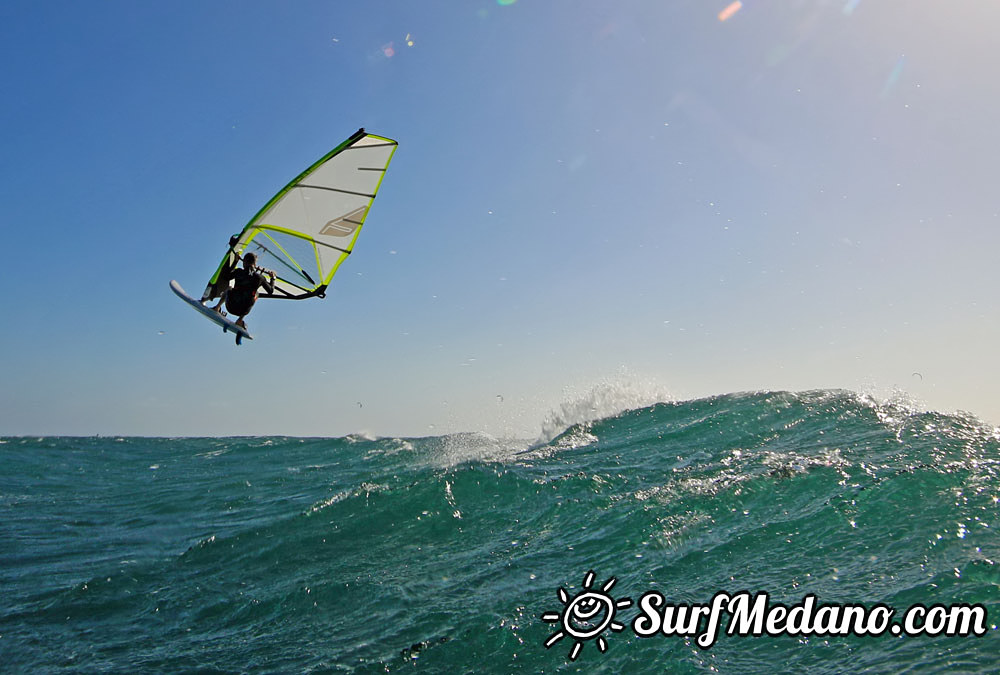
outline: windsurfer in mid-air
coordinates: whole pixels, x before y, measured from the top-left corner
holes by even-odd
[[[221,308],[224,302],[228,312],[237,316],[236,324],[246,330],[244,318],[251,310],[257,299],[258,290],[262,287],[269,293],[273,293],[274,289],[275,273],[269,270],[263,270],[256,267],[256,257],[254,253],[247,253],[242,257],[243,267],[234,269],[231,274],[232,286],[224,289],[219,297],[219,302],[213,309],[223,314]]]

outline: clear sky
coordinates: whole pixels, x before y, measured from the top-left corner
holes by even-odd
[[[288,435],[421,435],[465,431],[534,436],[548,413],[609,382],[613,391],[682,399],[747,390],[845,388],[887,397],[897,389],[927,409],[969,411],[992,423],[1000,422],[998,386],[1000,195],[995,185],[1000,161],[999,3],[986,0],[749,0],[723,20],[726,0],[490,0],[73,2],[12,0],[0,4],[0,222],[4,245],[0,277],[0,434]],[[170,293],[171,278],[199,294],[229,239],[290,179],[361,126],[401,143],[357,244],[322,301],[261,301],[247,320],[256,339],[240,346]]]

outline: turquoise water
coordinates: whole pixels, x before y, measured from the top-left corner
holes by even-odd
[[[1000,617],[1000,451],[1000,432],[974,418],[923,412],[840,391],[740,394],[642,408],[570,427],[544,444],[500,440],[476,433],[424,438],[211,438],[5,438],[0,446],[0,669],[6,672],[84,671],[233,672],[577,672],[996,672],[1000,665],[995,624]],[[773,601],[793,604],[812,593],[823,603],[884,603],[900,611],[916,603],[976,603],[987,609],[989,630],[982,636],[720,636],[710,649],[700,649],[691,636],[638,637],[631,628],[640,595],[655,589],[672,602],[708,604],[716,592],[767,592]],[[573,635],[544,647],[559,625],[541,620],[588,586],[587,571],[594,571],[593,588],[617,579],[609,595],[634,600],[614,617],[625,630],[604,632],[606,651],[588,639],[572,661]]]

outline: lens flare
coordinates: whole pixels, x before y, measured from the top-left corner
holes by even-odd
[[[743,6],[741,0],[737,0],[729,5],[719,13],[718,17],[720,21],[724,22],[730,18],[740,10]]]
[[[885,98],[895,86],[899,80],[904,69],[906,60],[905,55],[901,55],[898,59],[893,69],[890,73],[883,87],[881,94]]]

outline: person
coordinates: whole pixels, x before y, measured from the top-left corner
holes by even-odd
[[[238,316],[236,324],[245,329],[244,317],[249,313],[257,299],[258,290],[262,287],[269,293],[273,293],[274,289],[275,273],[269,270],[261,270],[256,267],[256,254],[247,252],[242,259],[244,267],[235,269],[232,274],[232,286],[227,288],[222,291],[218,304],[211,309],[224,314],[221,309],[224,302],[228,312]]]

